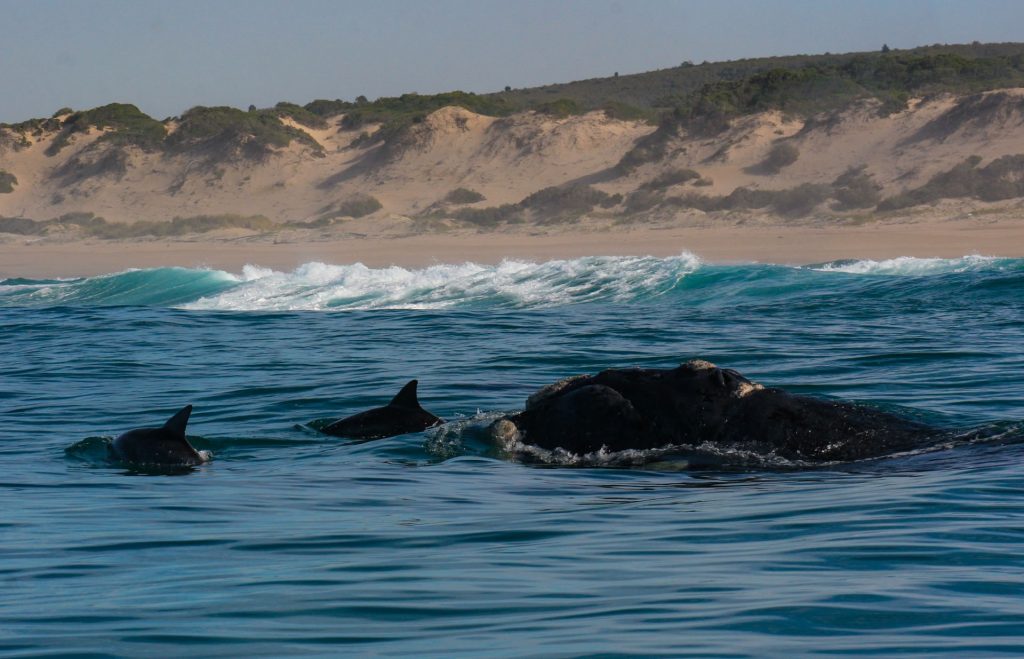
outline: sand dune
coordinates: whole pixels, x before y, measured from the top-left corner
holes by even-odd
[[[457,187],[473,189],[486,198],[473,206],[486,207],[518,202],[541,188],[583,181],[609,193],[627,194],[668,171],[693,168],[703,179],[698,189],[693,180],[665,189],[666,194],[693,191],[713,195],[726,195],[738,187],[782,189],[805,183],[830,183],[849,168],[863,167],[887,196],[918,185],[975,154],[985,163],[1001,156],[1024,153],[1024,90],[1015,89],[958,98],[949,95],[913,101],[905,111],[882,117],[876,103],[866,102],[838,115],[801,120],[772,112],[744,117],[722,134],[710,138],[678,132],[664,139],[664,157],[625,172],[614,167],[640,140],[656,129],[644,123],[611,119],[601,112],[563,118],[529,112],[504,118],[485,117],[455,106],[438,110],[390,141],[369,145],[359,137],[377,127],[344,131],[341,117],[334,117],[325,129],[311,129],[286,118],[285,123],[307,133],[323,152],[297,141],[262,160],[235,158],[210,159],[158,153],[97,141],[101,131],[76,136],[56,156],[45,155],[57,132],[27,137],[32,145],[19,149],[0,145],[0,169],[17,175],[18,183],[13,193],[0,195],[0,216],[47,219],[71,212],[91,212],[115,223],[221,213],[261,214],[279,222],[316,219],[326,208],[356,194],[370,194],[384,205],[377,217],[416,216]],[[772,176],[756,169],[773,147],[783,141],[798,152],[796,161]]]
[[[677,132],[664,134],[646,123],[613,119],[600,112],[562,118],[531,112],[496,119],[455,107],[442,108],[385,142],[367,139],[379,126],[345,130],[342,116],[315,130],[286,117],[283,122],[311,137],[256,159],[229,154],[154,153],[100,139],[104,131],[76,134],[56,155],[46,155],[59,133],[0,134],[0,169],[18,177],[14,192],[0,195],[0,216],[43,220],[75,212],[91,212],[111,222],[159,221],[179,217],[225,214],[263,215],[278,223],[322,221],[313,228],[284,228],[272,235],[239,229],[176,238],[174,243],[143,238],[128,249],[93,239],[85,250],[60,243],[82,237],[57,225],[44,236],[0,235],[0,274],[77,274],[170,263],[235,268],[249,261],[283,268],[318,259],[413,265],[439,260],[498,260],[502,257],[551,258],[595,254],[669,254],[689,250],[711,259],[804,262],[841,258],[881,258],[900,255],[955,256],[973,253],[1024,257],[1024,198],[985,202],[970,198],[948,199],[881,214],[870,208],[839,211],[827,202],[798,217],[782,217],[768,209],[704,211],[681,205],[631,209],[629,199],[644,190],[660,199],[676,195],[726,195],[741,187],[757,190],[783,190],[807,183],[828,185],[849,170],[860,171],[883,197],[911,189],[975,155],[982,166],[1002,156],[1024,154],[1024,88],[957,97],[946,95],[912,101],[904,111],[886,115],[871,101],[832,115],[801,119],[772,112],[744,117],[714,137]],[[534,211],[525,222],[484,227],[452,218],[455,209],[514,204],[543,188],[581,182],[617,198],[552,224]],[[360,219],[337,217],[339,204],[356,195],[372,195],[383,208]],[[762,164],[779,144],[787,145],[792,161],[770,174]],[[442,203],[446,195],[458,187],[480,192],[484,200],[464,205]],[[656,139],[659,153],[637,160],[635,148]],[[695,170],[695,176],[671,179],[680,170]]]

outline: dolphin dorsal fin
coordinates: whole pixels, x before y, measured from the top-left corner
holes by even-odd
[[[168,420],[164,425],[165,429],[184,438],[186,428],[192,409],[192,405],[186,405]]]
[[[389,406],[392,406],[415,409],[420,409],[420,406],[417,395],[417,390],[418,380],[413,379],[406,384],[394,398],[390,401]]]

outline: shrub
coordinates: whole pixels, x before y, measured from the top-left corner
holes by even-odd
[[[802,217],[807,215],[828,198],[830,191],[830,186],[819,184],[805,183],[793,188],[775,191],[771,201],[772,207],[780,214],[787,217]]]
[[[506,116],[515,109],[504,99],[496,96],[483,96],[457,91],[431,95],[407,94],[397,97],[382,97],[371,103],[362,97],[356,99],[356,103],[344,109],[343,129],[354,130],[366,125],[375,123],[382,124],[381,129],[367,136],[367,141],[359,144],[386,142],[402,135],[412,124],[420,122],[430,113],[447,106],[461,107],[475,113],[491,116]],[[328,102],[322,102],[319,111],[334,111],[327,108],[341,108]]]
[[[630,193],[626,196],[624,204],[625,210],[629,213],[638,213],[646,211],[657,206],[663,202],[664,198],[661,192],[651,189],[641,188]]]
[[[585,111],[577,101],[569,98],[562,98],[547,102],[534,106],[534,110],[539,113],[559,118],[564,118],[573,115],[581,114]]]
[[[695,194],[666,198],[664,203],[689,208],[694,208],[708,212],[727,210],[744,210],[770,208],[779,214],[788,217],[802,217],[808,214],[818,205],[828,198],[830,187],[825,185],[806,183],[792,188],[781,190],[762,190],[743,187],[737,188],[727,196],[713,197]]]
[[[128,154],[122,149],[95,149],[91,148],[72,157],[53,170],[54,175],[61,178],[63,184],[68,185],[93,177],[104,176],[110,176],[119,181],[127,173],[128,165]]]
[[[382,205],[379,200],[372,196],[364,194],[356,194],[333,205],[331,209],[325,216],[330,218],[345,217],[360,218],[373,213],[381,209]]]
[[[289,117],[298,123],[304,126],[315,129],[322,129],[327,128],[328,124],[322,116],[312,112],[305,108],[296,104],[287,102],[278,102],[273,109],[266,111],[278,117],[284,116]]]
[[[851,168],[839,176],[832,184],[833,188],[832,195],[837,202],[835,206],[836,210],[849,210],[876,206],[880,200],[881,186],[875,183],[871,175],[866,173],[866,165],[855,168]]]
[[[322,117],[329,117],[341,114],[357,106],[353,103],[347,102],[339,99],[333,100],[317,99],[303,106],[305,110],[315,115]]]
[[[612,195],[584,184],[563,186],[553,186],[536,191],[517,203],[485,208],[464,208],[455,210],[451,215],[456,219],[479,226],[492,228],[504,223],[522,223],[528,212],[537,221],[543,223],[561,222],[573,220],[597,206],[607,209],[623,202],[622,194]]]
[[[446,203],[458,205],[476,203],[485,200],[485,196],[478,192],[464,187],[459,187],[448,192],[442,200]]]
[[[544,220],[564,219],[570,216],[576,216],[589,211],[596,205],[604,205],[612,201],[614,196],[584,184],[565,186],[554,186],[542,189],[526,197],[518,204],[521,209],[529,210]]]
[[[657,113],[650,109],[640,108],[621,101],[614,100],[610,100],[602,104],[601,109],[609,119],[615,119],[623,121],[636,121],[651,122],[655,121],[657,117]]]
[[[504,204],[498,207],[478,208],[463,208],[457,210],[452,214],[454,218],[467,223],[487,228],[493,228],[504,222],[515,222],[521,220],[519,205],[514,204]]]
[[[986,201],[997,201],[1024,196],[1024,154],[1002,156],[982,168],[976,168],[982,159],[978,156],[972,156],[947,171],[937,174],[920,187],[904,191],[881,201],[877,208],[882,211],[895,210],[937,201],[941,199],[973,197]]]
[[[92,127],[113,129],[98,139],[120,145],[132,145],[148,151],[158,150],[166,136],[166,129],[162,123],[150,117],[131,104],[112,103],[107,105],[71,114],[63,122],[61,131],[45,152],[52,157],[67,145],[73,135],[88,132]]]
[[[14,187],[18,182],[14,174],[9,173],[3,170],[0,170],[0,193],[13,193]]]
[[[622,174],[628,174],[643,164],[663,160],[666,154],[668,142],[674,134],[674,129],[668,124],[663,123],[657,130],[636,140],[632,148],[624,154],[615,167]]]
[[[14,218],[0,216],[0,233],[4,233],[20,235],[38,235],[42,233],[44,224],[31,219],[18,217]]]
[[[766,156],[761,162],[746,171],[759,174],[773,175],[778,174],[783,169],[796,162],[799,157],[799,150],[795,145],[789,142],[777,142],[771,147]]]
[[[694,170],[690,169],[672,169],[662,173],[654,178],[644,183],[640,187],[647,190],[658,190],[687,182],[693,180],[700,179],[700,174]]]
[[[260,231],[269,231],[277,226],[263,215],[249,216],[226,214],[224,215],[204,215],[185,217],[176,217],[169,221],[141,221],[129,224],[121,224],[109,223],[101,218],[89,217],[66,223],[78,224],[86,229],[89,236],[104,239],[119,239],[149,237],[173,237],[196,233],[204,233],[221,229],[242,228]]]
[[[236,154],[249,159],[263,159],[275,149],[287,147],[292,141],[298,141],[312,147],[316,153],[322,153],[321,146],[305,132],[283,124],[277,116],[278,110],[247,112],[231,107],[205,107],[199,106],[189,110],[180,117],[178,129],[166,139],[166,143],[171,150],[186,151],[199,151],[214,157],[225,158]]]

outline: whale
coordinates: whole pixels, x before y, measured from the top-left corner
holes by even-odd
[[[755,383],[736,371],[702,360],[691,360],[671,369],[630,368],[605,370],[597,374],[572,376],[540,389],[529,398],[523,411],[501,417],[490,425],[491,438],[508,447],[518,442],[550,450],[559,449],[581,455],[603,450],[655,449],[672,446],[729,448],[776,455],[791,460],[811,462],[850,461],[883,456],[929,445],[942,433],[937,428],[866,405],[796,394]]]
[[[414,380],[408,382],[387,405],[361,412],[334,422],[322,429],[323,433],[344,438],[365,440],[378,439],[416,432],[444,423],[442,419],[422,408],[417,397],[418,380]]]
[[[149,465],[180,466],[194,466],[206,462],[207,458],[190,444],[185,436],[186,427],[192,411],[192,405],[186,405],[160,427],[138,428],[125,432],[112,441],[111,448],[115,458],[126,463]]]

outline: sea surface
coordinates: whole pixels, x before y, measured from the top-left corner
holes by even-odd
[[[120,272],[82,280],[0,280],[0,656],[240,656],[319,655],[493,656],[666,655],[728,656],[949,654],[970,657],[1024,655],[1024,260],[980,257],[836,262],[802,267],[706,264],[686,253],[668,259],[599,257],[541,263],[441,264],[419,270],[310,263],[292,272],[165,269]],[[691,358],[707,359],[760,382],[806,394],[860,401],[951,429],[951,441],[929,450],[849,464],[793,465],[773,456],[743,455],[719,470],[698,470],[665,454],[505,456],[487,440],[486,425],[500,414],[520,409],[534,389],[568,375],[624,366],[671,367]],[[159,425],[189,402],[195,406],[188,437],[213,460],[195,469],[152,471],[109,462],[110,439],[133,427]],[[359,444],[316,432],[327,421],[385,403],[411,378],[418,378],[422,405],[450,422],[439,429]]]

